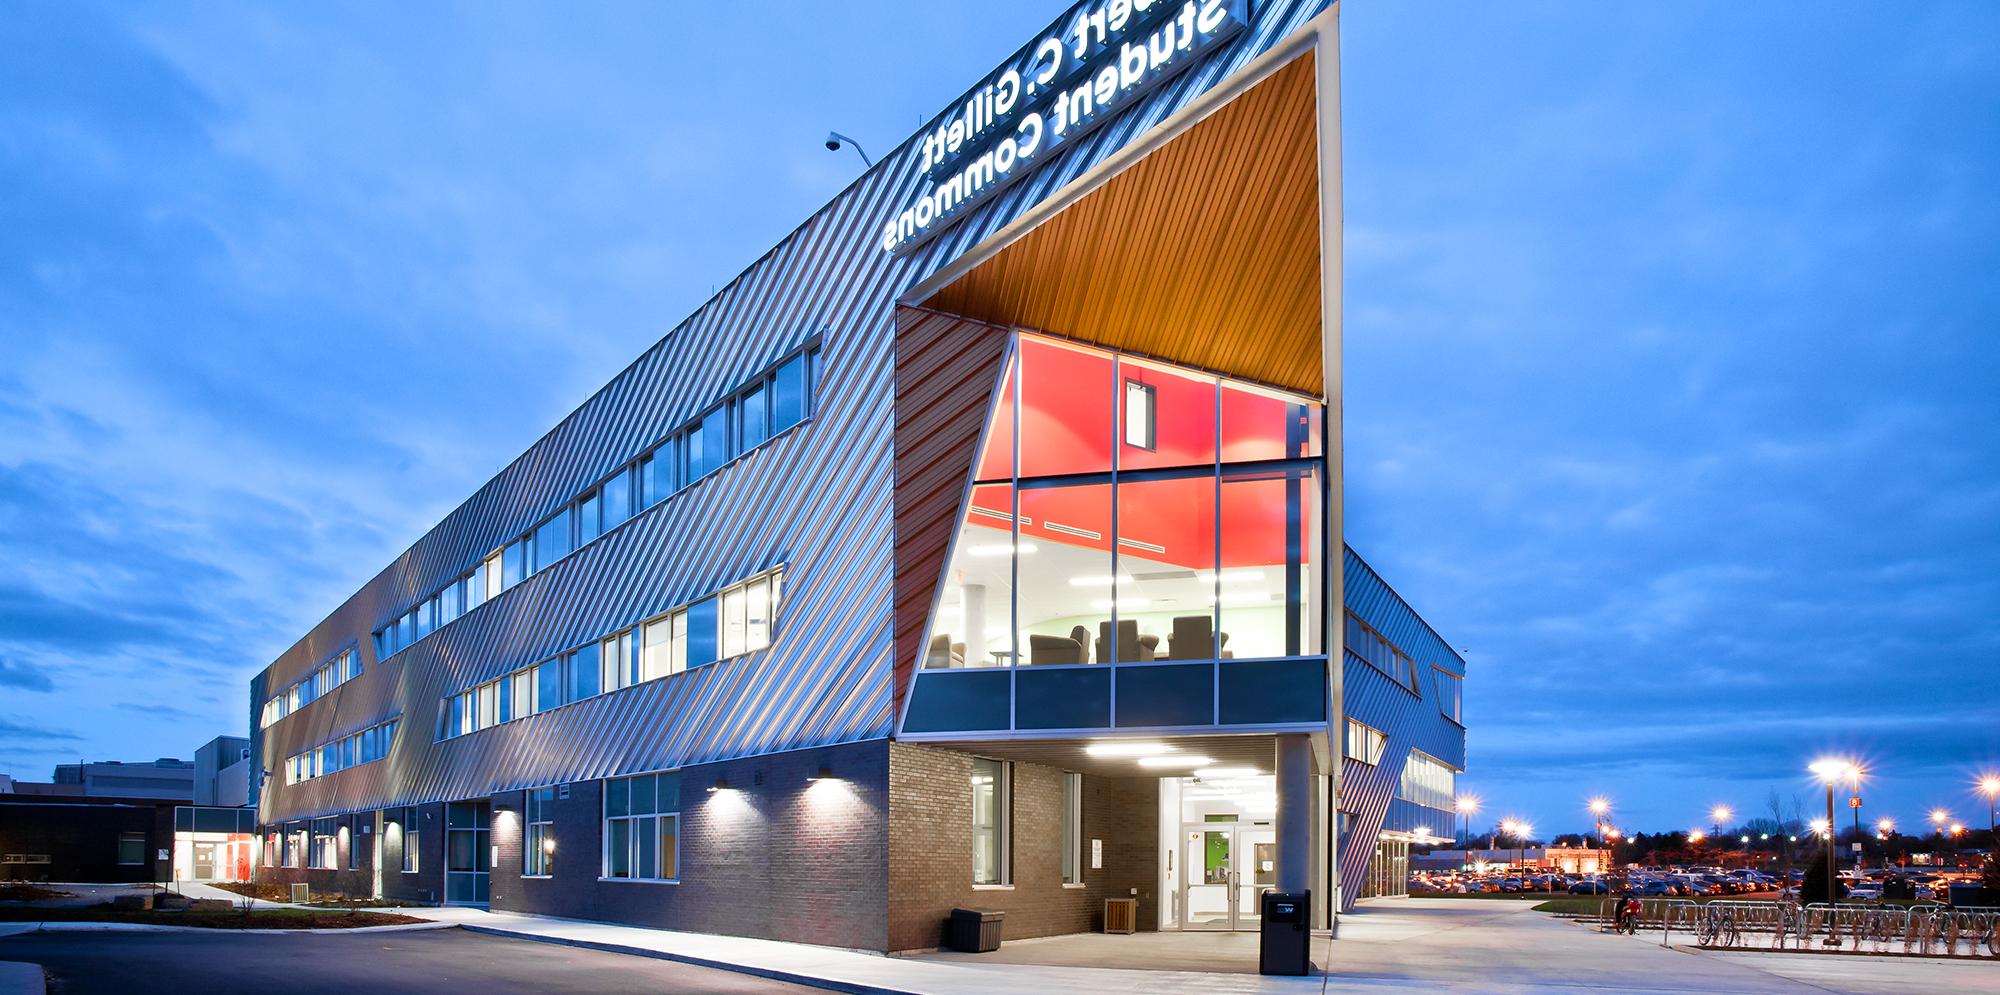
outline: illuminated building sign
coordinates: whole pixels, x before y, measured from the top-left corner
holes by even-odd
[[[1002,69],[971,91],[962,103],[943,115],[918,142],[924,171],[932,187],[885,225],[881,239],[882,250],[896,252],[916,246],[968,209],[1027,172],[1029,161],[1095,128],[1135,102],[1138,96],[1193,65],[1203,53],[1236,34],[1246,23],[1250,0],[1104,0],[1079,12],[1064,31],[1041,39],[1015,64]]]

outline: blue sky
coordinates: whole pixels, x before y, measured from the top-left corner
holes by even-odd
[[[2000,344],[2000,128],[2000,8],[1989,4],[1450,4],[1354,0],[1344,13],[1349,540],[1469,657],[1470,791],[1550,830],[1579,825],[1584,795],[1610,794],[1627,826],[1687,827],[1718,801],[1750,814],[1809,791],[1802,764],[1824,749],[1864,755],[1880,773],[1865,811],[1914,821],[1933,803],[1972,815],[1969,772],[2000,763]],[[832,127],[885,151],[1053,17],[1059,4],[794,4],[4,6],[0,17],[0,311],[0,770],[35,779],[68,758],[175,756],[247,723],[246,680],[554,422],[849,181],[860,164],[819,144]]]

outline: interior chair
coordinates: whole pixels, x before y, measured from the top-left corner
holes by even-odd
[[[1115,648],[1111,645],[1112,633],[1112,622],[1100,622],[1098,638],[1096,644],[1099,662],[1141,662],[1154,660],[1159,637],[1155,635],[1139,635],[1136,620],[1125,619],[1117,622],[1117,642]]]
[[[1229,637],[1226,632],[1215,634],[1212,616],[1184,616],[1174,618],[1168,644],[1168,658],[1172,660],[1186,660],[1227,659],[1232,658],[1231,652],[1225,648]]]
[[[1029,665],[1081,664],[1086,662],[1084,646],[1071,637],[1039,634],[1029,634]]]
[[[1077,662],[1084,663],[1092,663],[1089,650],[1092,641],[1087,628],[1081,625],[1075,625],[1070,632],[1070,638],[1076,642],[1081,659]]]
[[[960,668],[965,666],[964,652],[965,648],[963,643],[952,644],[948,634],[940,634],[932,638],[926,651],[925,668]]]

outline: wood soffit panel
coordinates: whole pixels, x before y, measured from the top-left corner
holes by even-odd
[[[929,307],[1000,324],[1026,327],[1322,396],[1319,223],[1315,78],[1312,54],[1305,54],[1021,237],[923,303]]]

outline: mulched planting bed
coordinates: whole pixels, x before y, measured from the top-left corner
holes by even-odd
[[[13,882],[0,883],[0,902],[25,901],[39,901],[58,898],[73,897],[72,893],[40,887],[32,884]]]
[[[248,912],[137,910],[120,910],[107,905],[83,908],[26,909],[16,908],[0,909],[0,922],[96,922],[182,926],[218,929],[330,929],[423,923],[427,920],[397,914],[335,910],[275,909]]]

